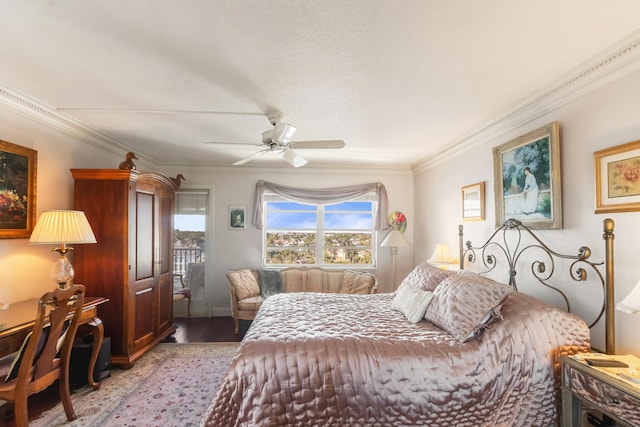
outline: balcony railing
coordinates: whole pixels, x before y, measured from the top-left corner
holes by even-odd
[[[174,257],[173,264],[173,270],[174,274],[185,274],[188,263],[203,262],[204,260],[204,251],[200,248],[174,248],[173,253]]]

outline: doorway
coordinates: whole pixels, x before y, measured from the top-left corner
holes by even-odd
[[[191,315],[206,314],[205,279],[207,229],[210,201],[210,191],[206,189],[182,189],[175,193],[173,268],[174,278],[174,288],[187,287],[191,293]],[[174,302],[174,317],[187,317],[187,300],[182,300]]]

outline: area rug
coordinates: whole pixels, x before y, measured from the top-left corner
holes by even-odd
[[[213,398],[225,373],[237,351],[239,343],[216,343],[186,344],[162,343],[139,359],[132,368],[127,370],[113,369],[110,378],[105,379],[98,391],[86,386],[72,393],[72,402],[78,418],[71,422],[67,421],[61,404],[45,412],[29,425],[38,427],[65,426],[81,427],[112,426],[146,427],[151,426],[198,426]]]

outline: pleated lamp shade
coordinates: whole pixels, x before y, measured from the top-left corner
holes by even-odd
[[[51,250],[58,252],[60,256],[54,264],[51,274],[51,278],[62,288],[68,287],[75,275],[75,272],[70,262],[66,257],[66,253],[74,248],[65,246],[69,244],[96,243],[96,239],[91,228],[84,212],[72,210],[56,210],[43,212],[39,218],[31,235],[29,242],[37,244],[46,244],[61,245]]]

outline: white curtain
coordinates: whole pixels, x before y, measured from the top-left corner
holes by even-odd
[[[286,199],[294,201],[310,203],[337,203],[352,200],[372,192],[377,193],[377,211],[375,215],[374,230],[383,230],[389,228],[388,217],[388,200],[385,187],[382,183],[373,183],[340,187],[318,189],[298,188],[285,186],[261,180],[256,184],[252,224],[259,229],[264,229],[264,217],[263,213],[264,195],[266,191],[270,191]]]

